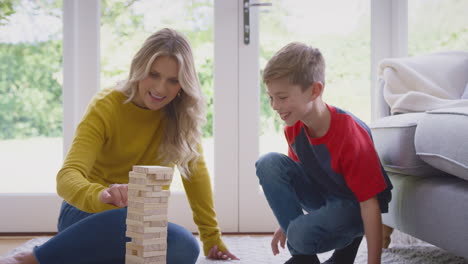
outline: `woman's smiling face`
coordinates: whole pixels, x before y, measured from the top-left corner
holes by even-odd
[[[177,95],[181,89],[181,85],[178,78],[179,68],[178,62],[174,58],[167,56],[162,56],[155,59],[152,65],[148,76],[142,80],[138,82],[138,91],[133,101],[138,106],[152,110],[157,110],[161,109],[172,101]]]

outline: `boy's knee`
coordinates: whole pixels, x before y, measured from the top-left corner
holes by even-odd
[[[277,170],[278,163],[279,165],[285,157],[285,155],[278,153],[272,152],[270,153],[265,154],[259,158],[255,164],[257,173],[257,176],[261,176],[263,172],[273,170]]]
[[[322,252],[321,247],[321,241],[324,239],[323,232],[321,232],[320,228],[315,228],[308,225],[304,225],[302,221],[297,219],[290,222],[287,231],[287,239],[289,247],[297,254],[306,255],[310,255],[317,254]]]
[[[297,254],[309,255],[322,253],[328,251],[339,248],[343,248],[352,242],[355,237],[364,234],[361,232],[356,232],[356,230],[349,230],[343,231],[330,226],[326,223],[313,223],[313,220],[305,216],[299,217],[292,221],[290,223],[287,230],[287,234],[288,246]]]

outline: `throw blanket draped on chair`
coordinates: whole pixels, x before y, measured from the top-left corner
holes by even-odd
[[[455,107],[468,107],[468,98],[466,98],[468,87],[468,52],[456,51],[404,58],[394,58],[382,60],[379,66],[379,78],[384,80],[384,98],[391,109],[391,113],[423,112],[435,109]]]

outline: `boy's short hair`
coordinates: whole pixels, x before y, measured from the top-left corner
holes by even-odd
[[[263,73],[263,82],[267,84],[271,81],[285,77],[288,78],[289,82],[294,85],[299,85],[304,89],[305,89],[315,82],[320,82],[325,86],[325,62],[320,50],[299,42],[292,42],[280,49],[268,62]]]

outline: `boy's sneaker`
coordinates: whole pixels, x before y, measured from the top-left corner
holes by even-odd
[[[320,262],[317,256],[315,255],[293,255],[289,260],[284,263],[285,264],[320,264]]]
[[[353,264],[358,250],[361,242],[363,238],[362,236],[355,238],[352,243],[345,247],[341,249],[336,249],[331,257],[326,261],[322,264]]]

